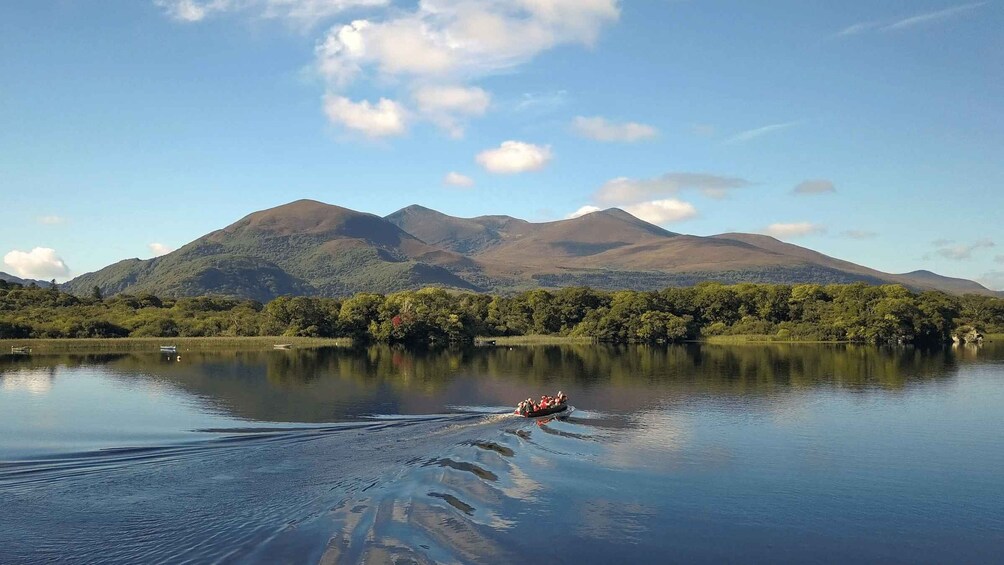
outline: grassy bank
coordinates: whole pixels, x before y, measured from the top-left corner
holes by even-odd
[[[588,337],[555,336],[547,335],[527,335],[525,336],[485,337],[475,339],[475,344],[484,344],[494,341],[496,345],[503,346],[526,345],[580,345],[597,343],[595,339]]]
[[[161,345],[174,345],[181,351],[228,349],[254,350],[271,349],[276,344],[291,344],[293,348],[307,348],[329,346],[348,346],[352,341],[346,338],[331,339],[327,338],[279,337],[198,337],[176,338],[124,338],[46,339],[0,340],[0,354],[9,352],[11,347],[30,347],[33,353],[80,351],[157,351]]]

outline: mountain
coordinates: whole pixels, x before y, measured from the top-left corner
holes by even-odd
[[[442,266],[447,265],[460,273],[471,263],[467,258],[426,244],[380,217],[310,200],[301,200],[286,205],[254,213],[227,227],[204,236],[167,255],[148,260],[130,259],[73,279],[63,287],[71,292],[82,293],[96,285],[107,295],[125,291],[132,293],[143,292],[180,296],[206,294],[235,295],[264,301],[285,294],[321,295],[336,296],[362,291],[383,292],[434,285],[469,290],[479,289]]]
[[[150,260],[129,259],[72,280],[62,287],[81,295],[98,285],[105,294],[151,292],[167,296],[214,294],[241,296],[265,301],[283,294],[339,296],[362,291],[383,292],[432,286],[474,291],[510,292],[532,288],[583,285],[609,289],[650,289],[693,284],[710,280],[728,282],[901,284],[917,290],[937,289],[952,292],[992,293],[975,282],[945,277],[924,271],[901,274],[885,273],[761,235],[733,233],[704,237],[673,233],[614,208],[560,221],[534,223],[507,216],[454,217],[420,206],[409,206],[384,218],[310,200],[303,200],[254,213],[225,228],[202,237],[169,254]]]
[[[28,286],[34,283],[39,286],[48,288],[51,283],[46,281],[27,279],[23,279],[4,272],[0,272],[0,279],[7,282],[21,284],[25,286]]]

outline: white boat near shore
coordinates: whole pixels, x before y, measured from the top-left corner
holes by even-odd
[[[168,353],[172,353],[177,352],[177,346],[166,346],[162,345],[161,347],[160,345],[160,351],[163,352]]]

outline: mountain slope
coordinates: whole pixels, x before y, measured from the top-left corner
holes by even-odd
[[[380,292],[434,285],[471,290],[478,288],[439,265],[449,265],[458,270],[476,268],[467,258],[432,247],[377,216],[307,200],[302,200],[252,214],[227,227],[202,237],[167,255],[149,260],[131,259],[77,278],[66,285],[70,291],[80,293],[97,285],[107,294],[122,292],[152,292],[169,296],[224,294],[267,300],[283,294],[338,296],[366,290]]]
[[[46,287],[50,286],[50,282],[30,279],[23,279],[13,275],[4,272],[0,272],[0,279],[7,282],[21,284],[25,286],[28,286],[34,283],[38,286]]]
[[[340,296],[362,291],[385,292],[430,286],[479,291],[508,292],[532,288],[584,285],[607,289],[649,289],[696,284],[704,281],[786,283],[899,283],[916,290],[938,289],[950,292],[992,293],[977,283],[921,271],[903,274],[885,273],[761,235],[732,233],[706,237],[677,234],[641,220],[621,210],[609,209],[561,221],[534,223],[506,216],[457,218],[420,206],[410,206],[384,218],[314,201],[304,200],[253,213],[225,228],[212,232],[165,256],[148,260],[130,259],[76,278],[62,287],[82,295],[97,285],[105,294],[151,292],[168,296],[219,294],[266,300],[285,294]]]

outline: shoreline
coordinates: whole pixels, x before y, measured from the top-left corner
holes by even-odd
[[[276,344],[291,344],[292,348],[347,347],[351,345],[351,340],[347,338],[323,338],[272,336],[255,336],[253,337],[176,337],[172,338],[140,337],[108,338],[73,338],[0,340],[0,354],[8,354],[11,347],[28,347],[35,353],[79,351],[158,351],[160,346],[177,346],[179,351],[223,349],[249,349],[254,350],[267,349],[271,350]]]

